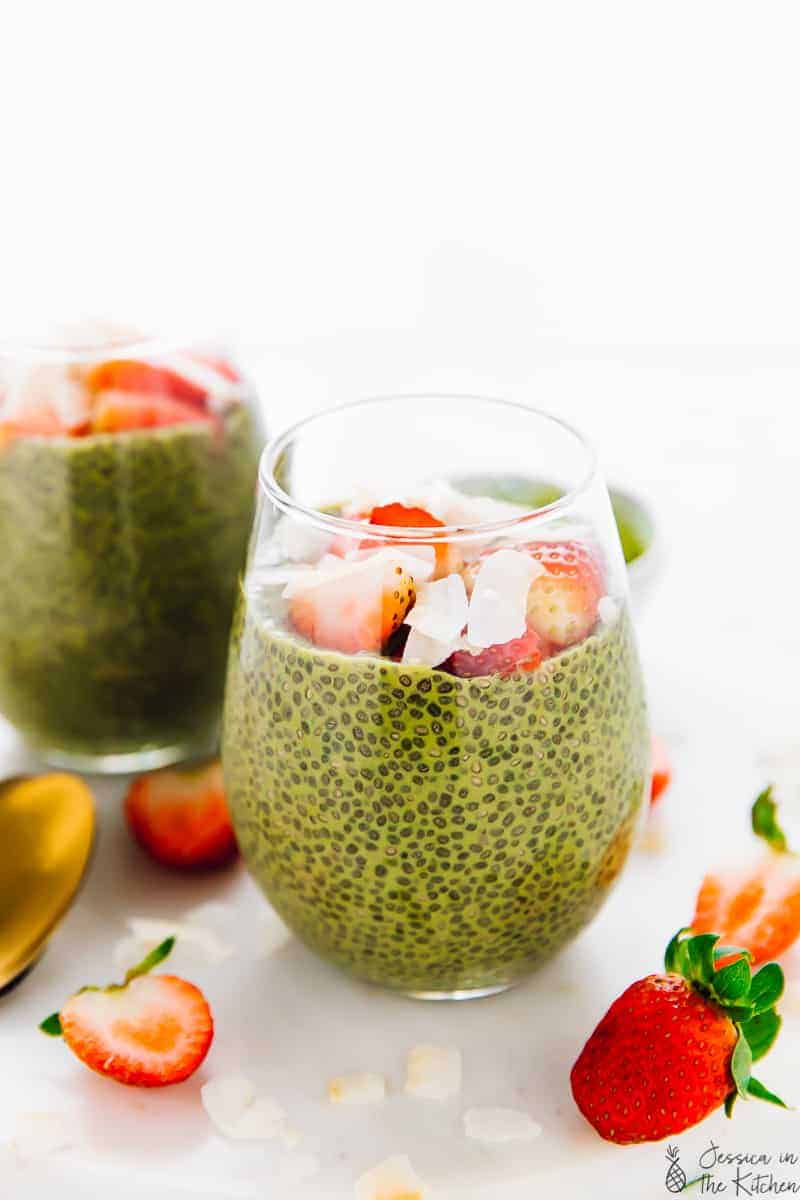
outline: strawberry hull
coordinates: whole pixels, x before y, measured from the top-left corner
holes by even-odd
[[[638,661],[627,614],[531,671],[466,678],[369,654],[348,655],[322,649],[276,627],[265,602],[242,596],[234,628],[226,700],[224,759],[228,800],[241,851],[257,881],[288,925],[314,950],[351,973],[402,992],[442,995],[486,992],[509,986],[558,951],[594,916],[625,862],[649,780],[649,743]]]

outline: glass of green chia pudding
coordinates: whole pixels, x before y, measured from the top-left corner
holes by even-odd
[[[521,979],[575,936],[594,916],[626,861],[649,779],[649,742],[641,673],[628,610],[624,561],[606,490],[584,438],[547,414],[504,401],[460,396],[412,396],[368,401],[318,415],[284,433],[262,456],[258,510],[233,628],[223,735],[223,762],[234,825],[250,870],[280,915],[307,945],[354,976],[424,998],[462,998],[499,992]],[[561,495],[536,509],[502,498],[506,479],[554,479]],[[469,478],[470,494],[453,482]]]
[[[99,772],[144,769],[213,749],[218,735],[230,623],[255,503],[258,458],[263,442],[252,388],[226,357],[185,346],[167,346],[126,334],[103,331],[54,345],[0,347],[0,711],[44,758],[60,765]]]

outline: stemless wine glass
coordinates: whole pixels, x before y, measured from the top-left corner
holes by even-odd
[[[432,395],[379,398],[317,415],[284,433],[262,455],[258,509],[232,637],[223,734],[224,769],[234,824],[249,869],[286,923],[313,950],[358,977],[423,998],[467,998],[505,990],[570,940],[595,914],[625,862],[649,779],[649,746],[642,681],[627,605],[625,567],[609,501],[592,452],[578,432],[543,412],[497,399]],[[497,498],[525,494],[534,496],[546,485],[557,498],[537,508]]]
[[[105,327],[77,330],[52,342],[0,346],[0,711],[46,759],[63,766],[103,772],[148,768],[214,749],[218,734],[231,615],[254,509],[258,456],[264,444],[253,390],[229,359],[189,343],[168,344]]]

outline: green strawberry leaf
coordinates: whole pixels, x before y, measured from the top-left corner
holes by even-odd
[[[784,989],[784,974],[778,963],[771,962],[759,969],[753,976],[750,987],[750,998],[757,1013],[764,1012],[773,1007],[782,996]]]
[[[753,1062],[757,1061],[763,1057],[772,1046],[776,1039],[780,1030],[782,1022],[780,1016],[773,1010],[757,1014],[747,1021],[740,1024],[740,1028],[750,1047]]]
[[[123,986],[125,986],[135,978],[146,974],[163,961],[171,952],[175,944],[176,938],[172,936],[167,938],[158,945],[138,964],[127,971]]]
[[[717,970],[714,979],[714,989],[720,999],[726,1002],[730,1001],[735,1003],[747,997],[751,984],[751,977],[750,964],[746,958],[739,958],[721,969]]]
[[[750,1096],[756,1098],[786,1109],[790,1108],[783,1100],[769,1090],[755,1078],[751,1077],[748,1084],[748,1092]]]
[[[748,1086],[750,1081],[753,1058],[749,1043],[740,1026],[739,1035],[732,1055],[730,1067],[737,1094],[745,1100],[748,1096]]]
[[[727,958],[735,955],[744,958],[750,963],[752,960],[752,953],[747,949],[740,947],[723,946],[717,945],[714,950],[714,959],[715,963],[724,958]]]
[[[52,1037],[58,1037],[62,1036],[62,1028],[59,1013],[55,1012],[49,1016],[39,1024],[38,1028],[44,1033]]]
[[[677,932],[666,947],[664,962],[665,970],[669,973],[685,975],[684,964],[688,965],[688,961],[686,949],[687,941],[682,941],[683,935],[690,932],[689,927],[684,927]]]
[[[707,933],[697,935],[687,940],[684,944],[687,948],[692,978],[697,981],[705,983],[713,979],[715,975],[714,948],[719,941],[719,934]]]
[[[739,1093],[734,1089],[727,1096],[724,1103],[724,1109],[726,1116],[730,1119],[732,1116],[735,1103]]]
[[[789,851],[787,839],[777,820],[777,805],[772,796],[773,789],[771,784],[756,798],[751,811],[751,821],[753,832],[765,841],[774,850],[779,853],[785,853]]]

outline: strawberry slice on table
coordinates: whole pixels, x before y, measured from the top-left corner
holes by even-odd
[[[86,377],[86,385],[90,392],[117,391],[136,395],[171,398],[202,406],[207,396],[206,390],[196,382],[183,376],[176,369],[140,360],[117,359],[99,363],[90,368]]]
[[[315,645],[348,653],[367,651],[377,653],[399,628],[406,614],[415,602],[416,592],[413,577],[398,563],[368,558],[354,564],[343,564],[342,569],[325,573],[315,572],[313,578],[296,586],[290,600],[289,614],[291,623],[296,631]]]
[[[590,550],[582,543],[575,541],[532,543],[520,548],[526,550],[545,570],[532,582],[528,597],[527,614],[528,624],[550,643],[559,648],[564,648],[580,641],[592,631],[598,616],[598,604],[604,593],[604,583],[600,567]]]
[[[378,526],[426,529],[443,529],[445,525],[424,508],[404,505],[398,502],[374,507],[369,515],[369,524]],[[457,547],[445,541],[423,543],[415,542],[412,538],[396,539],[397,544],[416,545],[425,544],[434,546],[436,557],[436,567],[435,578],[441,578],[460,569],[462,562],[462,557]],[[363,541],[362,547],[386,544],[378,541]]]
[[[701,1121],[724,1104],[730,1117],[737,1096],[758,1098],[785,1108],[784,1103],[752,1076],[752,1064],[764,1056],[775,1041],[782,1022],[775,1008],[784,988],[783,972],[772,962],[752,975],[747,950],[720,946],[716,932],[687,937],[683,929],[670,942],[665,953],[665,973],[649,975],[632,984],[609,1009],[587,1041],[570,1073],[572,1094],[581,1113],[603,1138],[620,1145],[656,1141],[678,1134]],[[719,963],[733,952],[737,959],[722,968]]]
[[[472,677],[490,675],[508,676],[517,672],[535,671],[549,654],[547,645],[534,630],[528,628],[522,637],[500,644],[492,645],[476,653],[464,650],[455,651],[439,668],[460,677]]]
[[[666,790],[671,782],[672,776],[672,768],[665,743],[656,734],[651,737],[651,763],[652,777],[650,802],[654,805]]]
[[[51,1036],[62,1036],[70,1049],[83,1063],[96,1072],[129,1086],[162,1087],[183,1081],[195,1071],[205,1058],[213,1038],[213,1020],[207,1001],[197,986],[175,976],[148,974],[171,952],[175,939],[169,937],[135,967],[128,971],[122,984],[83,988],[69,999],[58,1013],[53,1014],[40,1024],[40,1029]]]
[[[125,814],[131,832],[140,845],[156,860],[167,866],[184,869],[216,867],[229,862],[237,855],[238,849],[227,806],[222,769],[219,760],[195,767],[167,768],[140,776],[131,783],[125,802]]]
[[[140,395],[131,395],[117,391],[99,394],[92,412],[91,429],[93,433],[116,433],[191,423],[216,427],[217,420],[204,410],[184,401],[163,397]]]
[[[777,820],[777,809],[770,787],[759,794],[751,810],[751,822],[754,833],[767,843],[769,850],[763,859],[747,869],[709,872],[703,879],[697,897],[692,927],[698,933],[718,928],[724,938],[747,948],[755,964],[777,958],[788,950],[800,935],[800,866],[796,857],[788,848],[786,838]]]

